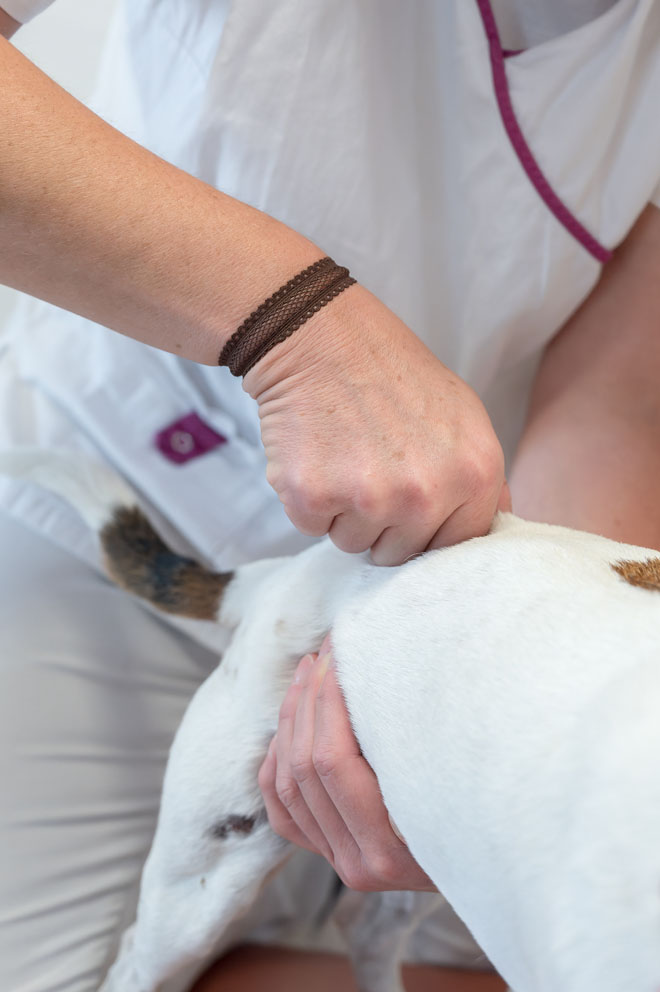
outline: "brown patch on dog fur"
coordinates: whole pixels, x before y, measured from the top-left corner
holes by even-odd
[[[110,577],[124,589],[150,602],[165,612],[198,619],[216,620],[223,591],[232,577],[232,573],[214,573],[192,560],[169,550],[139,507],[117,508],[109,523],[105,525],[100,534],[106,568]]]
[[[611,566],[625,581],[632,585],[647,589],[660,591],[660,558],[648,559],[642,562],[628,561],[623,560],[616,563]]]
[[[265,810],[261,810],[256,816],[246,816],[237,814],[233,814],[229,816],[224,820],[214,825],[211,829],[210,833],[216,839],[223,840],[232,834],[237,834],[241,836],[247,836],[252,832],[254,828],[266,822],[267,818]]]

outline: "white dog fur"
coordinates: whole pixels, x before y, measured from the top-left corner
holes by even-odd
[[[234,632],[222,662],[193,697],[171,749],[155,839],[144,871],[137,919],[101,992],[154,992],[191,962],[203,959],[232,920],[251,905],[266,876],[285,860],[290,847],[269,829],[256,779],[288,683],[301,654],[317,649],[330,628],[338,674],[360,747],[378,777],[386,807],[420,865],[459,914],[494,965],[517,992],[659,992],[660,980],[660,590],[632,585],[612,567],[620,561],[645,562],[659,553],[559,527],[531,523],[500,514],[488,536],[422,556],[398,568],[375,568],[366,557],[341,553],[327,539],[300,555],[241,566],[227,583],[216,619]],[[349,937],[361,991],[378,992],[399,988],[395,965],[404,933],[430,906],[428,896],[404,894],[355,896],[347,912]],[[32,479],[69,499],[99,532],[119,505],[135,505],[135,495],[106,469],[63,455],[26,450],[1,456],[0,471]]]

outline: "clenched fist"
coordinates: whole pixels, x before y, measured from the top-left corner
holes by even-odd
[[[258,402],[262,437],[268,462],[268,477],[293,524],[306,535],[328,535],[339,548],[352,553],[371,549],[374,563],[393,566],[424,550],[444,546],[487,533],[503,495],[504,467],[502,451],[483,405],[474,392],[438,360],[428,348],[387,307],[361,286],[355,284],[260,360],[245,378],[245,387]]]

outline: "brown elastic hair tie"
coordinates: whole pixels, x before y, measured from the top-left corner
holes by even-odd
[[[328,256],[316,262],[295,276],[258,307],[240,326],[226,342],[219,356],[218,365],[227,365],[234,376],[243,376],[272,348],[285,340],[306,321],[333,299],[357,280],[351,277],[347,268],[339,266]]]

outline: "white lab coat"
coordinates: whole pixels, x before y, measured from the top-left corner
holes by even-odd
[[[520,433],[530,382],[543,347],[592,288],[603,263],[650,199],[660,200],[660,132],[656,99],[660,89],[660,5],[654,0],[498,1],[464,0],[277,0],[128,0],[117,10],[92,105],[103,117],[165,158],[225,191],[274,215],[314,240],[403,318],[443,361],[478,390],[509,455]],[[307,543],[293,529],[266,483],[255,406],[225,369],[194,366],[39,302],[26,302],[14,314],[4,361],[5,395],[20,382],[47,407],[33,440],[91,446],[121,469],[186,546],[218,567]],[[155,433],[192,410],[230,442],[184,465],[171,464],[154,445]],[[64,525],[59,511],[44,511],[46,496],[3,484],[3,505],[39,528],[47,515],[51,537]],[[500,61],[486,37],[494,9],[504,48],[531,46]],[[4,7],[20,20],[43,9],[44,2],[5,0]],[[84,548],[83,529],[68,547]],[[502,122],[509,113],[518,138]]]

